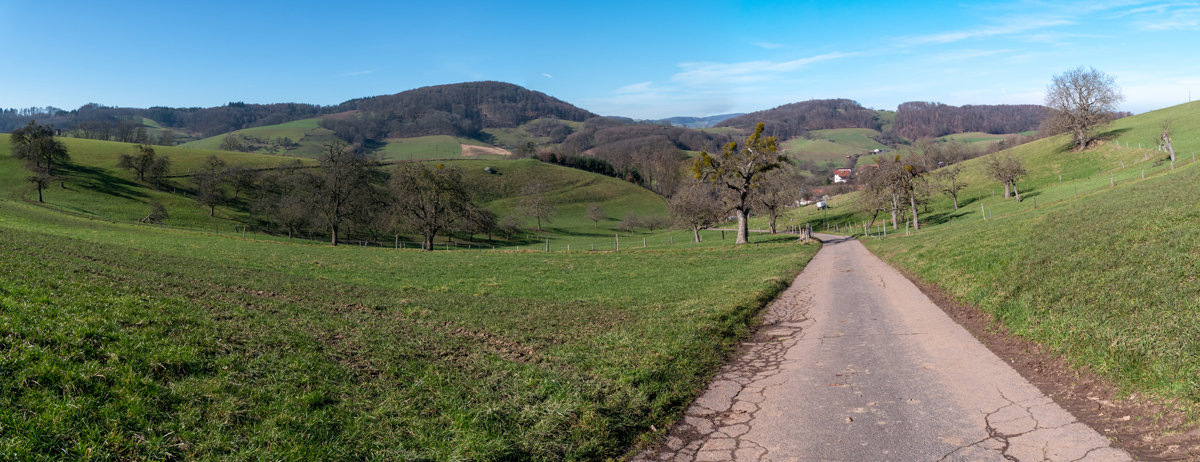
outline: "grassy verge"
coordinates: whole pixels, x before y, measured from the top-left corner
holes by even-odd
[[[51,214],[21,202],[0,202],[0,282],[0,458],[20,460],[246,459],[263,460],[594,460],[619,456],[645,436],[650,425],[664,427],[682,410],[749,327],[761,306],[783,288],[816,251],[816,247],[784,244],[685,251],[651,251],[610,254],[438,252],[307,246],[136,227]]]

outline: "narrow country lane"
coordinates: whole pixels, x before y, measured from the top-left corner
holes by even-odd
[[[1131,461],[1124,451],[1109,447],[1107,439],[1076,420],[953,321],[905,277],[870,253],[856,240],[818,234],[826,244],[779,300],[769,307],[764,327],[743,357],[726,366],[659,448],[638,454],[637,461],[941,461]]]

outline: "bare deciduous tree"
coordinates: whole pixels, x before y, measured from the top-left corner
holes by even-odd
[[[331,245],[337,245],[339,233],[343,225],[358,215],[367,207],[376,206],[373,188],[373,183],[382,180],[385,176],[373,162],[360,153],[354,152],[348,149],[349,145],[341,140],[334,140],[324,146],[320,163],[322,174],[319,178],[313,196],[313,206],[319,216],[331,232]]]
[[[1085,68],[1081,66],[1055,76],[1047,89],[1045,105],[1052,110],[1045,122],[1050,129],[1059,132],[1068,132],[1072,134],[1074,146],[1082,150],[1095,136],[1097,129],[1113,119],[1117,106],[1125,98],[1115,83],[1115,78],[1093,68]]]
[[[721,199],[715,189],[709,184],[696,181],[687,181],[677,189],[675,193],[668,202],[671,210],[671,214],[677,225],[686,227],[692,230],[695,243],[701,242],[699,230],[707,228],[721,221],[726,210],[721,206]]]
[[[789,164],[785,164],[785,167],[775,170],[768,174],[768,181],[764,182],[762,186],[755,191],[753,207],[760,212],[766,212],[770,234],[777,234],[776,224],[778,217],[782,214],[786,206],[792,205],[797,200],[801,190],[800,183],[800,178]]]
[[[1003,183],[1005,188],[1004,197],[1006,199],[1010,197],[1010,186],[1013,194],[1015,194],[1017,202],[1021,201],[1017,187],[1016,182],[1027,174],[1022,162],[1009,151],[1003,151],[987,156],[984,160],[985,172],[994,179]]]
[[[935,171],[933,184],[938,191],[952,198],[955,210],[958,210],[959,206],[957,200],[958,193],[969,185],[959,179],[963,170],[961,165],[955,164]]]
[[[457,221],[470,219],[472,204],[463,182],[461,173],[453,167],[448,168],[439,163],[435,168],[422,163],[411,162],[402,165],[394,172],[391,184],[393,209],[401,227],[423,236],[423,248],[432,252],[434,239],[439,232],[450,227]]]
[[[1170,159],[1173,163],[1177,160],[1175,152],[1172,145],[1173,133],[1172,123],[1171,119],[1165,119],[1161,125],[1161,131],[1159,139],[1159,144],[1161,148],[1169,153]]]
[[[542,231],[542,222],[544,219],[547,223],[559,214],[553,201],[548,197],[549,189],[545,184],[537,180],[531,180],[523,186],[521,193],[522,196],[517,206],[518,211],[527,217],[534,218],[537,220],[537,231]]]
[[[594,221],[596,227],[598,227],[598,222],[607,219],[607,217],[605,213],[598,204],[594,204],[587,205],[587,213],[588,219]]]
[[[731,210],[735,211],[738,220],[737,243],[748,243],[748,227],[747,218],[752,206],[753,193],[767,181],[767,173],[781,167],[786,160],[779,152],[778,141],[773,137],[763,135],[764,124],[759,122],[754,131],[742,145],[732,142],[726,144],[719,155],[713,156],[704,151],[694,163],[693,170],[696,178],[708,181],[729,193],[726,197]]]

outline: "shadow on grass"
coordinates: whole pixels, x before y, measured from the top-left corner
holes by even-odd
[[[133,200],[139,200],[150,196],[144,190],[145,186],[111,175],[105,169],[73,164],[63,167],[63,170],[69,173],[73,181],[82,188],[91,190],[116,197]]]

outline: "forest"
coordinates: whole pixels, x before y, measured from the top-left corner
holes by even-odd
[[[0,110],[0,132],[10,132],[34,120],[40,124],[50,124],[63,132],[76,131],[73,135],[82,138],[136,142],[131,139],[127,140],[118,135],[118,126],[123,123],[135,122],[134,127],[141,125],[134,119],[139,117],[153,120],[163,126],[194,134],[200,137],[209,137],[242,129],[277,124],[345,111],[345,105],[324,106],[298,103],[250,104],[239,102],[232,102],[224,106],[205,108],[171,108],[167,107],[133,108],[114,107],[91,103],[69,111],[54,107]]]
[[[928,137],[933,138],[955,133],[978,132],[993,134],[1019,133],[1038,129],[1047,114],[1047,108],[1039,105],[975,105],[953,106],[935,102],[907,102],[899,105],[893,127],[894,131],[911,140]]]
[[[483,128],[512,128],[529,121],[548,117],[580,122],[597,115],[542,93],[504,82],[485,81],[425,87],[394,94],[346,101],[342,106],[359,112],[353,117],[322,121],[322,127],[332,130],[339,138],[358,144],[368,140],[379,141],[389,138],[400,138],[433,135],[448,135],[478,138]]]
[[[757,123],[762,122],[765,126],[765,133],[780,139],[786,139],[799,137],[812,130],[847,128],[865,128],[878,130],[881,126],[876,111],[864,107],[850,99],[826,99],[799,102],[782,105],[772,109],[750,113],[722,121],[715,127],[731,127],[752,131]]]

